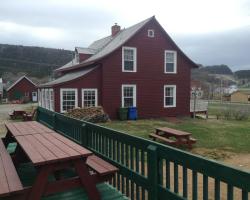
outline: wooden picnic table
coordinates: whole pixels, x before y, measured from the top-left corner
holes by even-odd
[[[161,140],[167,143],[175,146],[186,145],[189,147],[187,148],[192,148],[192,143],[193,145],[196,141],[197,140],[191,137],[192,134],[188,132],[183,131],[170,128],[166,127],[162,127],[160,128],[156,128],[156,132],[151,134],[149,136],[155,140],[156,138]],[[173,137],[174,139],[174,140],[172,139]]]
[[[98,191],[96,187],[97,182],[107,181],[107,179],[117,171],[117,168],[93,155],[92,152],[61,135],[39,123],[34,121],[30,122],[24,122],[6,123],[7,134],[4,140],[5,146],[10,142],[17,141],[17,147],[13,159],[16,166],[23,162],[31,162],[36,169],[38,173],[34,183],[29,189],[26,189],[25,198],[23,199],[34,200],[41,199],[42,195],[47,195],[63,191],[77,187],[84,187],[88,195],[89,199],[97,200],[101,199]],[[59,172],[66,169],[70,169],[76,171],[76,176],[72,178],[62,179]],[[56,180],[52,182],[47,181],[50,175],[54,175]],[[89,168],[93,169],[92,173],[89,169]],[[1,194],[1,186],[0,188],[0,196]]]

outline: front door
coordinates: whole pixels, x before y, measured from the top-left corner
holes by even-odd
[[[32,100],[33,102],[37,102],[37,92],[32,92]]]

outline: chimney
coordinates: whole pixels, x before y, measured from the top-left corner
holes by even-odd
[[[112,26],[111,29],[112,36],[114,36],[120,31],[121,27],[119,25],[118,26],[116,22],[115,25]]]

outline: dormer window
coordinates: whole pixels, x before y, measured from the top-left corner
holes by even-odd
[[[167,73],[173,73],[173,74],[177,73],[177,52],[175,51],[169,50],[165,50],[165,60],[164,64],[165,64],[164,68],[164,72]]]
[[[122,50],[122,71],[125,72],[136,72],[137,68],[136,70],[136,63],[137,65],[136,60],[137,60],[136,57],[137,55],[136,48],[132,47],[123,47]]]
[[[149,29],[148,32],[148,37],[149,37],[153,38],[154,36],[154,30],[153,29]]]

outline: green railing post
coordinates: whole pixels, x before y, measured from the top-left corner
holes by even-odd
[[[148,152],[148,178],[150,186],[150,188],[148,192],[149,198],[149,200],[157,200],[158,198],[157,190],[158,186],[158,164],[157,151],[157,147],[153,145],[149,145],[147,148]]]
[[[36,121],[39,121],[40,120],[39,116],[40,114],[40,110],[38,106],[36,113]]]
[[[88,141],[87,142],[87,137],[86,124],[82,124],[81,127],[81,142],[83,146],[87,147]]]
[[[52,124],[53,130],[57,131],[56,130],[56,114],[54,112],[52,115],[53,119],[52,120]]]

